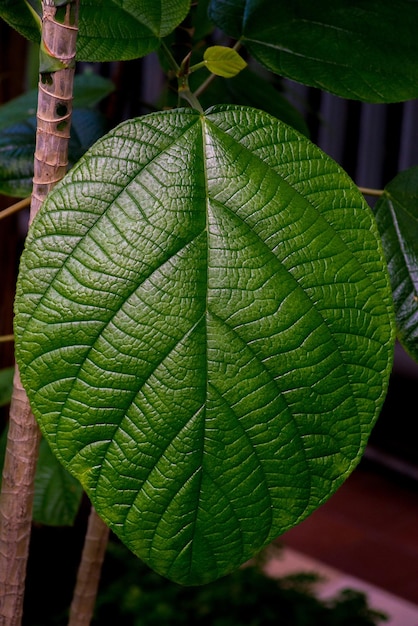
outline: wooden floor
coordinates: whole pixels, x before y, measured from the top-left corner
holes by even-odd
[[[418,482],[386,469],[370,460],[364,460],[334,496],[325,504],[297,527],[287,532],[280,540],[284,545],[355,577],[363,580],[401,598],[418,605]]]

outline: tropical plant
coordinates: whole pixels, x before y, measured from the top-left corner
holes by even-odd
[[[132,551],[162,575],[185,585],[205,584],[229,573],[326,501],[358,464],[385,398],[392,362],[396,320],[398,337],[416,359],[416,169],[402,174],[381,195],[374,217],[358,188],[345,172],[306,137],[306,124],[273,85],[272,74],[365,102],[398,102],[418,96],[415,29],[418,6],[412,1],[272,2],[265,0],[210,0],[190,6],[189,0],[136,1],[44,0],[2,0],[0,15],[23,35],[40,43],[40,73],[31,221],[20,268],[15,309],[16,370],[0,514],[6,533],[0,536],[3,584],[12,588],[3,601],[6,624],[19,624],[20,614],[11,598],[20,597],[22,570],[17,576],[12,556],[23,536],[27,550],[32,505],[30,496],[40,437],[37,424],[58,462],[79,482],[94,506],[92,528],[104,521],[99,545],[105,546],[108,525]],[[90,111],[79,114],[91,133],[73,135],[74,165],[66,175],[76,43],[78,61],[100,62],[135,59],[157,51],[168,78],[160,99],[161,110],[121,123],[96,141],[102,130],[100,119]],[[21,151],[34,127],[28,96],[4,109],[2,136],[6,158],[0,170],[4,193],[26,195],[30,173]],[[81,90],[88,107],[98,101]],[[169,91],[176,80],[178,104]],[[14,516],[25,528],[7,523]],[[11,512],[16,503],[26,515]],[[22,459],[28,471],[22,480]]]

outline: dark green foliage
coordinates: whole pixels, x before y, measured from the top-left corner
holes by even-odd
[[[81,0],[80,5],[79,32],[77,50],[78,60],[95,61],[130,59],[146,55],[159,47],[160,39],[170,33],[182,20],[186,15],[190,5],[189,0],[153,0],[149,2],[121,2],[117,0]],[[0,4],[0,16],[19,32],[32,41],[38,41],[40,36],[40,20],[29,9],[26,0],[2,0]],[[37,0],[33,3],[37,13],[41,14],[41,3]]]
[[[0,370],[0,406],[6,406],[10,401],[12,390],[12,385],[14,368],[10,367]]]
[[[251,55],[260,63],[271,71],[302,83],[324,89],[342,97],[372,102],[392,102],[406,100],[417,96],[416,65],[413,50],[416,43],[416,26],[418,14],[418,3],[408,0],[352,0],[348,2],[336,2],[332,0],[322,0],[318,2],[255,0],[211,0],[209,13],[214,21],[224,32],[241,41]]]
[[[373,626],[382,622],[383,616],[371,610],[364,595],[354,590],[346,590],[328,602],[321,601],[314,592],[314,584],[319,580],[315,573],[304,573],[275,580],[266,577],[261,570],[261,562],[238,570],[229,576],[203,587],[195,588],[184,587],[168,581],[146,567],[140,560],[136,560],[120,543],[110,541],[98,602],[96,617],[92,626],[104,626],[118,624],[125,626],[177,626],[189,625],[204,626],[355,626]]]
[[[418,275],[416,270],[418,262],[418,167],[415,166],[397,175],[386,187],[375,208],[375,216],[381,235],[384,249],[388,263],[389,274],[394,298],[398,337],[404,347],[414,359],[418,361]]]
[[[273,553],[280,559],[280,547],[271,547],[259,557],[254,566],[243,568],[228,576],[203,587],[185,587],[171,582],[155,573],[111,535],[100,583],[99,594],[92,626],[379,626],[385,621],[384,615],[371,609],[365,596],[360,592],[348,589],[326,602],[318,598],[314,588],[320,577],[315,572],[303,572],[276,580],[266,577],[262,571],[263,559]],[[28,572],[28,589],[23,626],[62,626],[68,622],[68,612],[84,530],[83,516],[80,516],[74,528],[35,527],[33,535],[31,556]],[[42,567],[43,575],[38,575]]]

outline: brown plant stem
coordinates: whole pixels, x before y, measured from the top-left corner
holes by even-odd
[[[75,58],[78,16],[78,0],[69,0],[58,10],[65,11],[65,18],[62,23],[54,20],[58,9],[54,4],[54,0],[43,0],[43,40],[46,57],[41,55],[42,66],[38,88],[37,135],[34,162],[34,174],[31,207],[31,220],[35,215],[47,194],[65,174],[68,166],[68,143],[70,136]],[[56,69],[55,61],[62,65],[62,69]]]
[[[370,188],[358,186],[359,190],[363,195],[367,195],[371,196],[378,197],[382,196],[385,190]]]
[[[18,370],[16,367],[14,379],[14,388],[11,404],[7,446],[5,455],[0,503],[0,622],[1,626],[17,626],[21,624],[24,590],[24,582],[31,528],[33,497],[33,480],[35,472],[40,435],[38,427],[30,410],[26,394],[21,384]]]
[[[40,437],[39,429],[32,413],[16,367],[9,420],[8,439],[4,465],[0,508],[0,626],[20,626],[22,620],[24,589],[31,528],[33,500],[33,488]],[[41,60],[38,100],[36,148],[34,163],[34,182],[31,204],[30,221],[34,218],[47,194],[66,172],[70,125],[78,10],[78,0],[70,0],[57,8],[52,0],[43,0]],[[56,12],[60,11],[60,21],[55,20]]]
[[[29,206],[30,206],[31,201],[30,197],[23,199],[4,209],[0,212],[0,220],[9,216]]]
[[[109,529],[97,514],[92,506],[90,513],[85,541],[80,566],[78,572],[76,585],[70,610],[70,614],[68,626],[89,626],[92,618],[99,584],[101,569],[104,558],[108,540],[109,533]]]
[[[0,338],[0,343],[14,342],[14,336],[13,334],[9,334],[7,335],[1,335]]]

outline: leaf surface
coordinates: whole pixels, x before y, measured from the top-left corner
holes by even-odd
[[[414,359],[418,362],[418,167],[413,167],[397,175],[385,188],[384,193],[376,204],[375,213],[387,260],[393,295],[398,334],[399,340]]]
[[[214,22],[229,35],[241,40],[251,54],[263,65],[275,73],[305,84],[329,91],[342,97],[373,102],[395,102],[418,97],[418,66],[415,61],[418,53],[418,41],[416,35],[416,25],[418,21],[418,2],[409,0],[356,0],[348,2],[336,2],[332,0],[319,0],[315,2],[272,2],[268,0],[210,0],[210,15]]]
[[[48,197],[30,231],[19,274],[15,330],[19,369],[34,411],[52,450],[83,485],[101,516],[129,547],[157,571],[182,584],[201,584],[230,572],[325,501],[357,464],[386,392],[393,347],[391,295],[374,219],[361,195],[341,169],[303,136],[265,113],[244,107],[222,106],[203,114],[187,109],[162,112],[126,122],[98,141]]]
[[[79,33],[77,44],[77,59],[85,61],[100,61],[123,60],[141,57],[159,48],[161,38],[169,34],[186,16],[190,7],[190,0],[131,0],[127,2],[120,0],[80,0]],[[0,16],[23,35],[33,41],[39,41],[39,29],[32,14],[24,0],[2,0],[0,8]],[[40,3],[37,3],[38,12]]]

